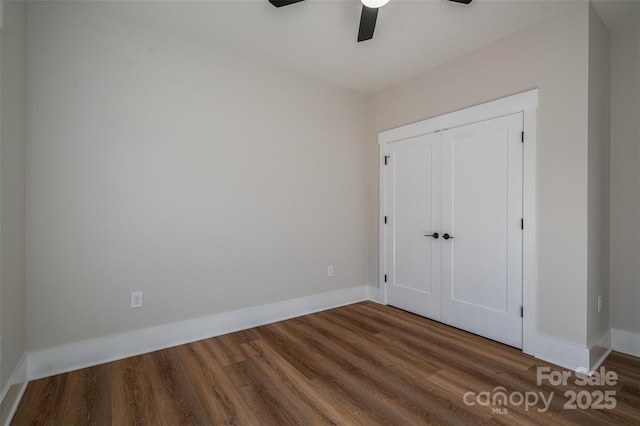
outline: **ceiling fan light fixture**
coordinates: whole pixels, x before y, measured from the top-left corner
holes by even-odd
[[[390,1],[388,0],[361,0],[362,4],[367,7],[370,8],[379,8],[385,5]]]

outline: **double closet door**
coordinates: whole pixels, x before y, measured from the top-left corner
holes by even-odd
[[[388,304],[518,348],[522,348],[522,237],[523,181],[522,112],[511,115],[386,144],[385,193],[385,242],[384,258],[387,283],[386,294]]]

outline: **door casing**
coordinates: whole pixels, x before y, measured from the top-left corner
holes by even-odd
[[[379,287],[382,291],[382,302],[386,304],[386,285],[384,279],[386,273],[385,254],[387,249],[386,245],[385,224],[383,219],[386,215],[386,192],[385,185],[386,179],[385,160],[387,144],[448,129],[504,116],[519,112],[523,112],[524,128],[523,198],[523,215],[524,219],[523,240],[523,334],[522,349],[524,353],[534,355],[536,344],[535,322],[536,316],[536,289],[537,285],[536,268],[536,174],[537,111],[539,93],[538,88],[525,92],[442,115],[382,132],[377,135],[380,149],[379,165],[380,169],[380,185],[379,272]]]

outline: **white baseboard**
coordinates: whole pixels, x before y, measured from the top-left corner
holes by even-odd
[[[616,351],[622,352],[633,356],[640,357],[640,333],[634,332],[618,329],[612,329],[612,349]]]
[[[536,336],[536,342],[534,354],[535,357],[543,360],[574,371],[583,371],[590,367],[590,360],[588,348],[538,333]]]
[[[361,301],[369,299],[369,286],[362,286],[315,295],[229,312],[164,325],[70,344],[28,353],[28,379],[33,380],[158,350],[283,320]]]
[[[27,378],[28,366],[28,359],[26,355],[24,355],[17,366],[6,385],[4,387],[0,396],[0,425],[7,426],[9,425],[15,413],[26,388],[28,382]]]
[[[589,346],[589,371],[593,372],[597,370],[611,352],[612,350],[612,334],[611,329],[607,328],[608,329]]]
[[[543,360],[574,371],[587,372],[589,375],[596,371],[612,350],[612,332],[609,328],[588,347],[584,347],[552,337],[537,333],[535,357]]]
[[[384,304],[386,303],[384,295],[384,288],[380,288],[376,286],[369,286],[369,299],[380,304]]]

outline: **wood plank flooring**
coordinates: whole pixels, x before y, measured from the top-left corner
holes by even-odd
[[[355,304],[143,355],[34,381],[29,384],[11,425],[177,425],[182,424],[205,425],[379,425],[447,424],[451,425],[552,424],[621,424],[640,425],[640,359],[613,352],[604,364],[605,369],[619,375],[615,384],[581,387],[574,372],[565,384],[554,386],[547,379],[538,384],[537,367],[550,367],[550,372],[560,374],[562,369],[523,354],[518,350],[397,309],[368,302]],[[507,398],[506,405],[500,405],[500,390]],[[609,394],[608,400],[600,399],[606,390]],[[614,409],[596,409],[614,404]],[[571,394],[578,396],[572,406]]]

